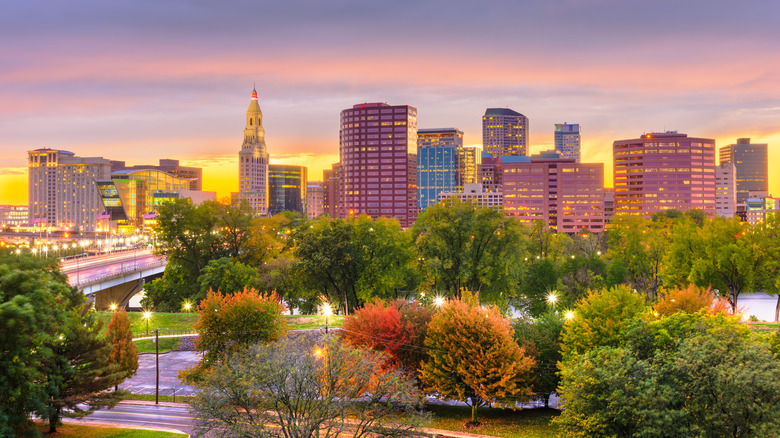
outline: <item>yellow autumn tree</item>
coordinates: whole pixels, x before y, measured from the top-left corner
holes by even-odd
[[[435,391],[443,400],[456,400],[468,403],[472,409],[472,423],[477,424],[477,408],[491,403],[498,407],[516,408],[516,401],[524,401],[530,398],[532,381],[531,372],[535,362],[514,340],[510,322],[493,306],[480,307],[478,294],[463,290],[460,298],[448,301],[430,322],[425,344],[429,351],[429,357],[423,364],[421,370],[421,380],[428,390]]]

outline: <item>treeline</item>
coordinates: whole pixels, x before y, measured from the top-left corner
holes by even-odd
[[[618,216],[604,233],[558,234],[539,223],[529,228],[497,210],[478,208],[470,204],[434,205],[421,214],[412,228],[403,231],[395,220],[362,216],[349,219],[319,218],[311,221],[292,214],[253,219],[247,208],[208,203],[194,206],[186,200],[176,200],[161,206],[156,233],[157,253],[167,256],[168,264],[164,276],[146,286],[146,305],[161,310],[178,311],[185,301],[202,300],[211,289],[231,293],[249,287],[262,291],[276,291],[290,309],[296,308],[305,313],[314,312],[322,297],[335,305],[340,313],[351,314],[374,298],[427,300],[437,296],[457,298],[463,288],[479,292],[482,301],[505,309],[510,306],[534,317],[546,312],[550,301],[562,308],[571,306],[590,291],[625,284],[652,301],[665,289],[693,285],[711,289],[737,309],[741,295],[761,290],[774,295],[780,290],[780,225],[776,218],[752,226],[734,219],[710,218],[695,210],[683,214],[673,210],[647,220],[640,217]]]

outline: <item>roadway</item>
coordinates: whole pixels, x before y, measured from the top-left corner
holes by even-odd
[[[133,401],[122,401],[111,410],[99,410],[83,418],[64,418],[63,422],[79,424],[90,424],[124,425],[140,428],[167,429],[191,434],[194,427],[194,418],[189,410],[188,405],[180,403],[162,403],[156,406],[153,402]]]
[[[128,250],[122,252],[105,254],[96,256],[76,258],[63,260],[60,264],[60,268],[61,272],[67,275],[69,284],[73,285],[82,284],[86,284],[99,279],[129,271],[133,271],[139,268],[160,263],[161,259],[153,254],[151,249],[143,248],[144,249]]]

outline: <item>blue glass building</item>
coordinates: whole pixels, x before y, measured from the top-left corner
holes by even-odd
[[[425,211],[428,206],[437,203],[439,192],[462,192],[464,183],[475,182],[476,172],[476,166],[479,161],[479,152],[473,148],[463,148],[463,132],[454,128],[445,128],[443,129],[424,129],[418,130],[417,168],[417,204],[421,211]]]

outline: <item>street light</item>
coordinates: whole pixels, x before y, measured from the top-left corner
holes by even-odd
[[[117,309],[117,305],[114,303],[113,302],[110,306],[110,310],[112,311],[116,311]]]
[[[555,303],[556,304],[558,299],[557,295],[553,292],[551,292],[547,295],[546,299],[547,303],[553,307],[555,307]]]
[[[435,297],[434,302],[435,305],[440,308],[442,307],[445,301],[444,297],[440,296],[436,296],[438,297]]]
[[[566,320],[570,320],[574,318],[575,315],[573,311],[571,310],[570,310],[566,312],[565,315]]]
[[[183,309],[187,312],[189,312],[191,309],[192,305],[193,304],[188,301],[185,301],[183,305]]]
[[[326,334],[327,334],[329,330],[328,321],[328,317],[332,315],[332,309],[329,303],[325,302],[327,303],[323,303],[322,308],[322,312],[325,317],[325,328]]]
[[[149,319],[151,318],[152,314],[150,311],[145,311],[143,315],[143,317],[146,321],[146,334],[148,337],[149,333]]]

